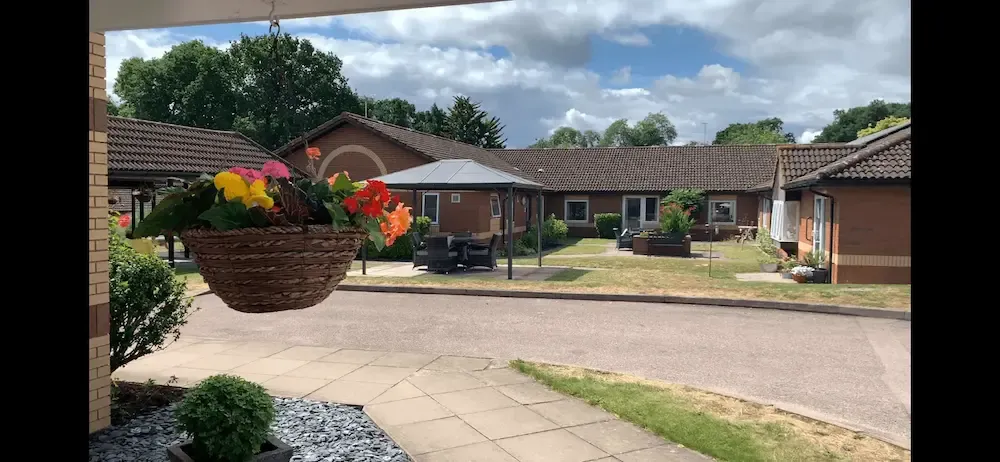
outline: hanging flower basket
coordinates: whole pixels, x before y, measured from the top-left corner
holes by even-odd
[[[300,309],[313,306],[325,300],[345,277],[364,240],[371,239],[380,250],[405,234],[410,226],[410,208],[403,206],[398,197],[391,197],[384,183],[376,181],[352,182],[345,171],[320,182],[307,179],[293,180],[284,164],[271,160],[259,171],[239,167],[194,181],[188,188],[168,194],[136,229],[135,236],[155,236],[169,232],[179,232],[186,248],[192,252],[201,274],[214,293],[232,309],[250,314]],[[311,161],[319,157],[318,149],[308,148],[307,153]]]

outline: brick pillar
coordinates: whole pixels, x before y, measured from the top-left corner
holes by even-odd
[[[90,33],[89,86],[90,119],[89,124],[89,249],[90,253],[89,274],[89,305],[90,411],[90,433],[110,426],[110,365],[109,318],[108,221],[107,101],[105,70],[105,37],[103,33]]]

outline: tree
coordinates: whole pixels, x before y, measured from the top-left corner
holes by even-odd
[[[630,131],[627,119],[618,119],[608,126],[605,130],[599,143],[599,145],[603,147],[624,146],[632,146],[631,142]]]
[[[447,113],[434,103],[428,111],[416,112],[415,117],[414,128],[419,131],[439,136],[444,136],[447,123]]]
[[[600,142],[600,146],[665,146],[673,142],[677,136],[676,128],[662,112],[648,114],[644,119],[636,123],[634,127],[629,127],[627,119],[619,119],[612,123],[604,132]]]
[[[504,128],[496,117],[489,117],[488,113],[480,109],[480,103],[473,103],[469,97],[463,96],[455,96],[453,105],[448,110],[445,126],[444,136],[454,140],[485,148],[504,148],[506,140],[503,136],[502,132]]]
[[[121,100],[121,105],[132,108],[131,116],[142,119],[212,129],[231,129],[236,111],[238,96],[234,91],[233,82],[235,71],[232,60],[226,53],[216,48],[207,46],[198,39],[176,45],[162,57],[146,60],[139,58],[129,58],[122,63],[114,87],[114,92]]]
[[[534,148],[574,148],[593,147],[598,145],[601,135],[595,131],[589,130],[582,132],[574,128],[564,126],[556,129],[550,137],[540,139],[530,146]]]
[[[109,99],[107,102],[107,114],[110,116],[115,116],[135,118],[135,113],[134,108],[126,104],[120,105]]]
[[[267,148],[275,148],[345,111],[360,112],[360,101],[341,72],[342,61],[334,55],[316,50],[308,40],[297,39],[287,34],[278,37],[276,54],[274,37],[266,35],[252,37],[243,35],[225,52],[196,40],[176,45],[162,57],[146,60],[132,57],[122,63],[114,88],[119,100],[118,113],[137,118],[209,129],[239,130]]]
[[[770,144],[795,143],[795,137],[793,133],[783,131],[783,121],[779,118],[770,118],[750,123],[735,123],[731,124],[721,131],[717,132],[713,144],[721,145],[744,144]]]
[[[365,97],[361,100],[369,102],[367,111],[368,117],[387,123],[409,128],[413,127],[416,121],[417,112],[415,106],[411,103],[405,100],[398,98],[375,100],[369,97]]]
[[[854,107],[846,110],[838,109],[833,112],[835,120],[823,129],[821,133],[813,140],[814,143],[835,142],[847,142],[855,140],[859,131],[872,125],[890,116],[909,118],[911,109],[910,103],[887,103],[882,100],[874,100],[866,106]]]
[[[857,137],[860,138],[901,124],[909,121],[911,119],[903,117],[890,116],[880,120],[872,126],[867,127],[862,129],[857,132]]]
[[[348,85],[347,78],[342,75],[342,61],[333,54],[319,51],[307,40],[295,38],[288,34],[278,36],[276,53],[273,37],[268,35],[252,36],[243,35],[231,44],[228,52],[232,59],[237,72],[234,81],[235,90],[239,97],[235,128],[266,147],[276,148],[331,119],[343,111],[359,113],[362,109],[361,100]]]

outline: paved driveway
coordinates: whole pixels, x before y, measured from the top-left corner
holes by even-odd
[[[292,344],[523,359],[587,366],[680,383],[777,405],[793,411],[849,425],[908,444],[910,435],[910,323],[903,321],[781,311],[641,303],[488,298],[482,297],[338,292],[322,304],[305,310],[265,314],[244,314],[226,308],[215,295],[200,296],[195,303],[202,309],[193,315],[182,334],[223,339],[272,341]]]

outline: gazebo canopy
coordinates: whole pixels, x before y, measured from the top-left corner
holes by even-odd
[[[543,189],[543,185],[481,164],[475,161],[467,159],[437,161],[381,176],[373,179],[386,183],[388,187],[398,189],[429,190],[441,189],[446,190],[477,190],[507,188],[535,190],[539,191]]]

